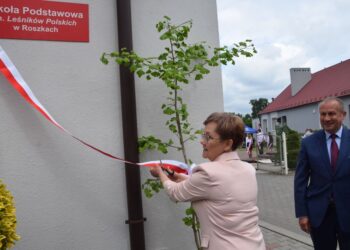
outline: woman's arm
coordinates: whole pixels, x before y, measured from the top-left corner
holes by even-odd
[[[173,181],[178,183],[186,180],[190,177],[189,176],[184,174],[180,174],[175,172],[174,173],[173,175],[168,175],[168,178]]]
[[[188,178],[184,177],[186,181],[180,181],[178,184],[170,179],[170,176],[167,176],[162,170],[160,166],[156,166],[158,167],[154,167],[150,170],[152,175],[159,178],[163,184],[165,190],[169,197],[174,201],[193,201],[207,199],[209,195],[209,190],[213,188],[216,184],[211,181],[207,173],[199,166],[197,167],[195,172]],[[178,178],[184,178],[183,177]]]
[[[164,173],[162,168],[159,166],[158,166],[151,168],[150,171],[152,175],[152,176],[157,177],[161,180],[162,183],[167,180],[169,180],[179,183],[177,182],[181,182],[187,179],[188,179],[188,175],[182,174],[181,174],[174,172],[173,173],[168,175]]]
[[[165,174],[160,166],[155,166],[150,169],[150,174],[151,172],[152,176],[159,178],[161,181],[163,183],[168,180],[170,180],[166,174]],[[175,172],[174,175],[175,177]]]

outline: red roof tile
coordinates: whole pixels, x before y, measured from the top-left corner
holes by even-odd
[[[277,96],[273,102],[268,105],[265,109],[259,113],[262,114],[288,109],[321,101],[326,97],[333,96],[337,96],[337,97],[350,95],[350,58],[348,60],[324,69],[313,74],[311,80],[294,96],[291,95],[291,83]]]

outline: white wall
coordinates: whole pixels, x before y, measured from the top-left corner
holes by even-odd
[[[0,75],[0,111],[2,118],[0,125],[0,176],[14,195],[17,207],[18,231],[22,238],[15,246],[14,250],[94,250],[129,249],[129,239],[128,226],[124,224],[127,217],[124,165],[97,153],[79,143],[52,125],[24,101],[8,83],[4,77]],[[91,0],[77,0],[73,2],[89,4],[90,20],[90,43],[14,40],[1,39],[0,44],[5,50],[41,102],[58,122],[75,135],[106,151],[119,156],[123,156],[119,83],[118,68],[113,64],[104,67],[99,61],[101,52],[117,50],[116,0],[95,1]],[[191,34],[191,41],[207,41],[212,45],[218,46],[218,30],[215,1],[180,1],[132,0],[134,50],[145,55],[159,52],[161,44],[153,25],[165,15],[171,16],[176,23],[193,18],[194,24]],[[147,249],[194,249],[192,231],[184,227],[181,220],[185,205],[171,203],[163,193],[152,200],[144,199],[144,216],[148,218],[145,224]],[[164,101],[166,93],[161,82],[147,82],[136,79],[138,130],[139,135],[155,134],[168,139],[168,132],[163,127],[164,120],[159,103]],[[186,90],[184,98],[189,105],[190,119],[196,128],[200,128],[202,122],[210,112],[223,110],[223,99],[220,70],[216,68],[205,80],[191,84]],[[197,142],[190,145],[189,155],[196,163],[201,161],[201,146]],[[143,161],[164,157],[154,153],[142,155]],[[181,160],[181,156],[176,152],[171,152],[166,158]],[[148,177],[148,173],[143,169],[144,178]]]
[[[17,207],[18,231],[22,238],[14,249],[19,250],[42,250],[67,249],[95,250],[125,249],[129,249],[128,229],[125,223],[127,216],[123,165],[97,153],[82,145],[53,126],[25,102],[7,82],[4,77],[0,75],[0,111],[2,118],[0,125],[0,178],[3,178],[15,197]],[[102,5],[99,1],[86,0],[73,2],[89,3],[90,16],[90,43],[84,43],[14,40],[1,39],[0,43],[19,70],[38,98],[55,119],[75,135],[102,149],[117,155],[123,155],[119,85],[116,67],[107,67],[98,62],[102,51],[116,49],[116,0],[104,0]]]
[[[193,20],[193,26],[189,38],[189,42],[207,41],[209,45],[219,47],[219,40],[216,7],[216,1],[208,1],[196,0],[192,1],[182,0],[174,1],[144,0],[132,0],[134,50],[145,56],[159,55],[163,48],[169,44],[160,41],[155,25],[166,15],[172,18],[172,22],[179,24],[191,19]],[[162,193],[151,199],[144,198],[144,214],[147,219],[145,225],[147,249],[173,249],[190,250],[195,249],[192,230],[184,225],[182,221],[185,210],[190,204],[173,203]],[[158,81],[146,82],[136,79],[138,127],[139,136],[152,134],[165,139],[171,138],[171,134],[164,126],[166,118],[162,113],[161,104],[166,102],[167,91],[163,83]],[[185,87],[184,99],[189,105],[190,120],[196,129],[203,128],[202,123],[209,114],[215,111],[223,111],[223,98],[220,68],[213,68],[210,75],[201,81],[191,81],[188,87]],[[202,148],[198,141],[188,144],[188,155],[196,163],[203,161],[201,157]],[[143,160],[162,159],[175,159],[183,161],[182,156],[177,152],[172,152],[166,156],[156,153],[141,156]],[[143,171],[143,179],[148,178],[148,171]]]

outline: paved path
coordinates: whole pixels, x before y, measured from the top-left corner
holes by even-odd
[[[281,172],[282,172],[281,168],[272,164],[254,164],[257,168],[257,177],[259,192],[258,197],[258,201],[260,224],[268,250],[311,250],[313,249],[311,240],[308,234],[304,233],[299,229],[298,222],[294,215],[294,197],[293,188],[294,172],[290,171],[288,175],[282,175]],[[242,160],[247,160],[246,152],[242,150],[239,154]]]
[[[293,185],[294,173],[289,173],[289,175],[281,175],[278,167],[270,166],[265,166],[259,165],[257,172],[258,188],[259,186],[258,206],[260,210],[259,217],[261,221],[260,225],[262,229],[268,250],[309,250],[313,249],[310,237],[299,229],[298,222],[294,215]]]
[[[293,187],[293,183],[294,175],[290,174],[286,176],[286,175],[275,174],[271,172],[267,172],[259,170],[257,171],[258,189],[259,187],[258,201],[258,206],[260,210],[260,219],[269,223],[291,231],[295,233],[307,236],[306,234],[299,229],[298,222],[295,216],[294,208]]]
[[[258,201],[258,205],[260,212],[259,217],[261,221],[260,225],[263,231],[268,250],[309,250],[313,249],[311,240],[308,234],[304,233],[299,229],[298,222],[294,215],[294,207],[293,188],[294,172],[290,171],[288,175],[282,175],[280,168],[272,165],[260,164],[259,163],[257,171],[257,178],[259,190]]]
[[[262,227],[262,230],[264,237],[267,249],[268,250],[313,250],[312,246],[296,240],[292,238],[286,236]]]

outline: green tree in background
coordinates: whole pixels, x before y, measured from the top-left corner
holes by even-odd
[[[242,118],[245,124],[246,125],[250,127],[252,127],[252,118],[250,114],[245,114]]]
[[[237,116],[241,117],[245,125],[250,126],[248,127],[252,127],[252,118],[250,114],[246,114],[244,115],[240,113],[230,112],[234,115],[238,115]]]
[[[261,98],[257,99],[253,99],[249,102],[252,106],[252,113],[251,115],[253,119],[260,117],[258,116],[259,112],[261,111],[269,104],[268,99],[264,98]]]

